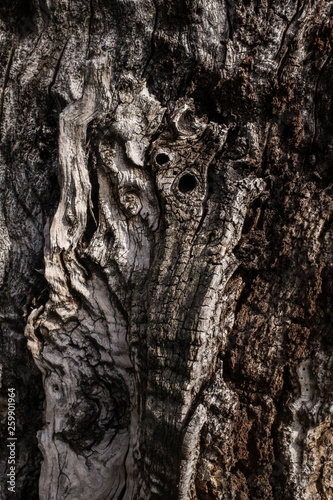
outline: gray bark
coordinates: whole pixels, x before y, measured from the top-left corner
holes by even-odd
[[[1,226],[0,263],[2,443],[7,442],[7,388],[17,388],[16,498],[49,500],[230,499],[326,499],[333,496],[332,437],[332,204],[332,1],[232,1],[89,0],[32,0],[28,2],[4,2],[0,7]],[[7,485],[8,449],[1,449],[1,499],[14,498]]]

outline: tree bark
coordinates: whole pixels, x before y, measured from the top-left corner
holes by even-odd
[[[8,389],[16,389],[15,495],[19,500],[274,499],[322,500],[333,497],[332,268],[332,22],[333,0],[264,1],[196,0],[28,0],[5,1],[0,6],[1,227],[0,260],[2,450],[1,455],[1,499],[14,498],[8,487]]]

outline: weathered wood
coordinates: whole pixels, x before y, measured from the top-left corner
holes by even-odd
[[[332,270],[332,5],[331,0],[261,2],[128,0],[50,0],[5,2],[0,7],[0,116],[1,120],[0,193],[1,368],[1,406],[5,425],[7,387],[17,387],[18,454],[16,460],[16,496],[26,500],[197,499],[329,499],[333,494],[332,443]],[[7,449],[2,449],[1,499],[13,498],[6,485]],[[34,437],[37,431],[41,457]]]

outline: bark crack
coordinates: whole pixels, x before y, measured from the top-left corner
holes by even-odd
[[[147,62],[144,68],[142,73],[142,77],[145,77],[146,74],[151,61],[155,53],[155,42],[154,40],[157,29],[158,21],[158,15],[159,13],[157,4],[156,0],[152,0],[155,7],[155,14],[154,25],[152,34],[151,39],[151,49],[150,54],[147,60]]]
[[[9,79],[10,72],[16,48],[14,45],[11,50],[8,62],[6,68],[4,78],[4,82],[1,90],[0,99],[0,124],[2,121],[4,103],[4,100],[5,92]],[[1,129],[0,132],[1,134]]]
[[[93,20],[95,12],[94,9],[93,0],[90,0],[90,13],[88,29],[88,37],[87,52],[87,56],[89,60],[89,52],[91,39],[92,25]]]
[[[30,52],[27,58],[28,59],[30,58],[35,51],[44,33],[44,31],[42,31],[39,35],[33,48]]]
[[[231,41],[233,41],[233,27],[231,18],[229,9],[230,5],[228,1],[226,3],[227,18],[228,26],[228,36]],[[231,6],[232,8],[232,5]]]
[[[54,73],[51,81],[48,87],[48,95],[51,96],[52,87],[53,87],[56,81],[59,71],[62,59],[69,40],[70,39],[67,39],[62,50],[61,51],[58,60],[56,64]]]
[[[301,16],[304,10],[305,6],[305,0],[301,5],[301,0],[298,0],[298,2],[295,14],[287,25],[283,33],[279,48],[277,53],[274,59],[278,60],[281,54],[285,44],[287,34],[290,28]],[[291,40],[282,56],[278,66],[277,75],[278,81],[280,81],[282,72],[284,67],[284,63],[290,51]]]
[[[313,150],[313,149],[319,133],[318,130],[318,94],[320,82],[323,75],[329,62],[332,57],[332,52],[327,58],[322,67],[320,71],[316,82],[314,94],[314,114],[313,112],[314,120],[314,132],[311,146],[310,150],[312,154]]]
[[[284,43],[289,29],[296,19],[299,18],[303,11],[305,4],[305,0],[302,5],[301,7],[300,3],[301,5],[301,0],[298,0],[298,5],[297,3],[296,11],[292,18],[287,24],[283,32],[279,48],[275,57],[277,59],[278,59],[283,49]]]

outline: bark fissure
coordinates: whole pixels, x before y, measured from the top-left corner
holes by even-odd
[[[327,58],[319,72],[316,82],[314,92],[314,99],[313,97],[314,103],[314,132],[311,147],[311,152],[313,151],[317,137],[318,137],[318,111],[317,107],[318,97],[318,93],[319,89],[320,81],[329,63],[332,58],[333,54],[331,53]]]
[[[17,418],[20,448],[17,457],[17,498],[28,500],[146,500],[271,499],[319,500],[332,497],[332,358],[331,354],[332,238],[331,216],[332,104],[330,73],[332,62],[332,0],[255,2],[165,0],[82,0],[24,3],[16,0],[0,4],[1,83],[0,224],[0,274],[1,408],[6,408],[8,386],[18,388]],[[4,481],[0,494],[5,500],[11,496]],[[6,449],[1,456],[8,471]],[[36,430],[42,458],[37,454]]]
[[[11,50],[9,56],[7,65],[5,71],[3,84],[1,89],[0,102],[0,122],[3,114],[4,101],[5,97],[5,91],[9,80],[10,72],[15,52],[16,48],[14,44]]]
[[[48,87],[48,93],[50,97],[51,95],[52,89],[56,82],[57,78],[59,72],[62,59],[64,55],[64,53],[68,44],[68,40],[67,39],[60,53],[56,63],[53,75],[50,83]]]
[[[148,70],[150,64],[155,54],[155,39],[157,31],[158,25],[158,17],[159,13],[157,1],[153,0],[154,7],[155,9],[155,13],[154,24],[151,37],[151,48],[150,53],[144,68],[142,72],[142,77],[146,77]]]
[[[276,55],[276,60],[280,59],[279,64],[279,68],[281,67],[287,55],[287,52],[288,46],[284,53],[281,59],[280,56],[284,48],[285,43],[288,32],[294,23],[298,21],[302,14],[306,4],[306,1],[302,0],[297,0],[296,12],[295,13],[292,17],[291,19],[286,25],[282,34],[282,36],[279,48]]]
[[[93,21],[95,13],[94,10],[94,3],[93,5],[94,0],[90,0],[90,12],[89,19],[88,34],[87,53],[87,57],[89,60],[89,53],[91,41],[91,37]]]

